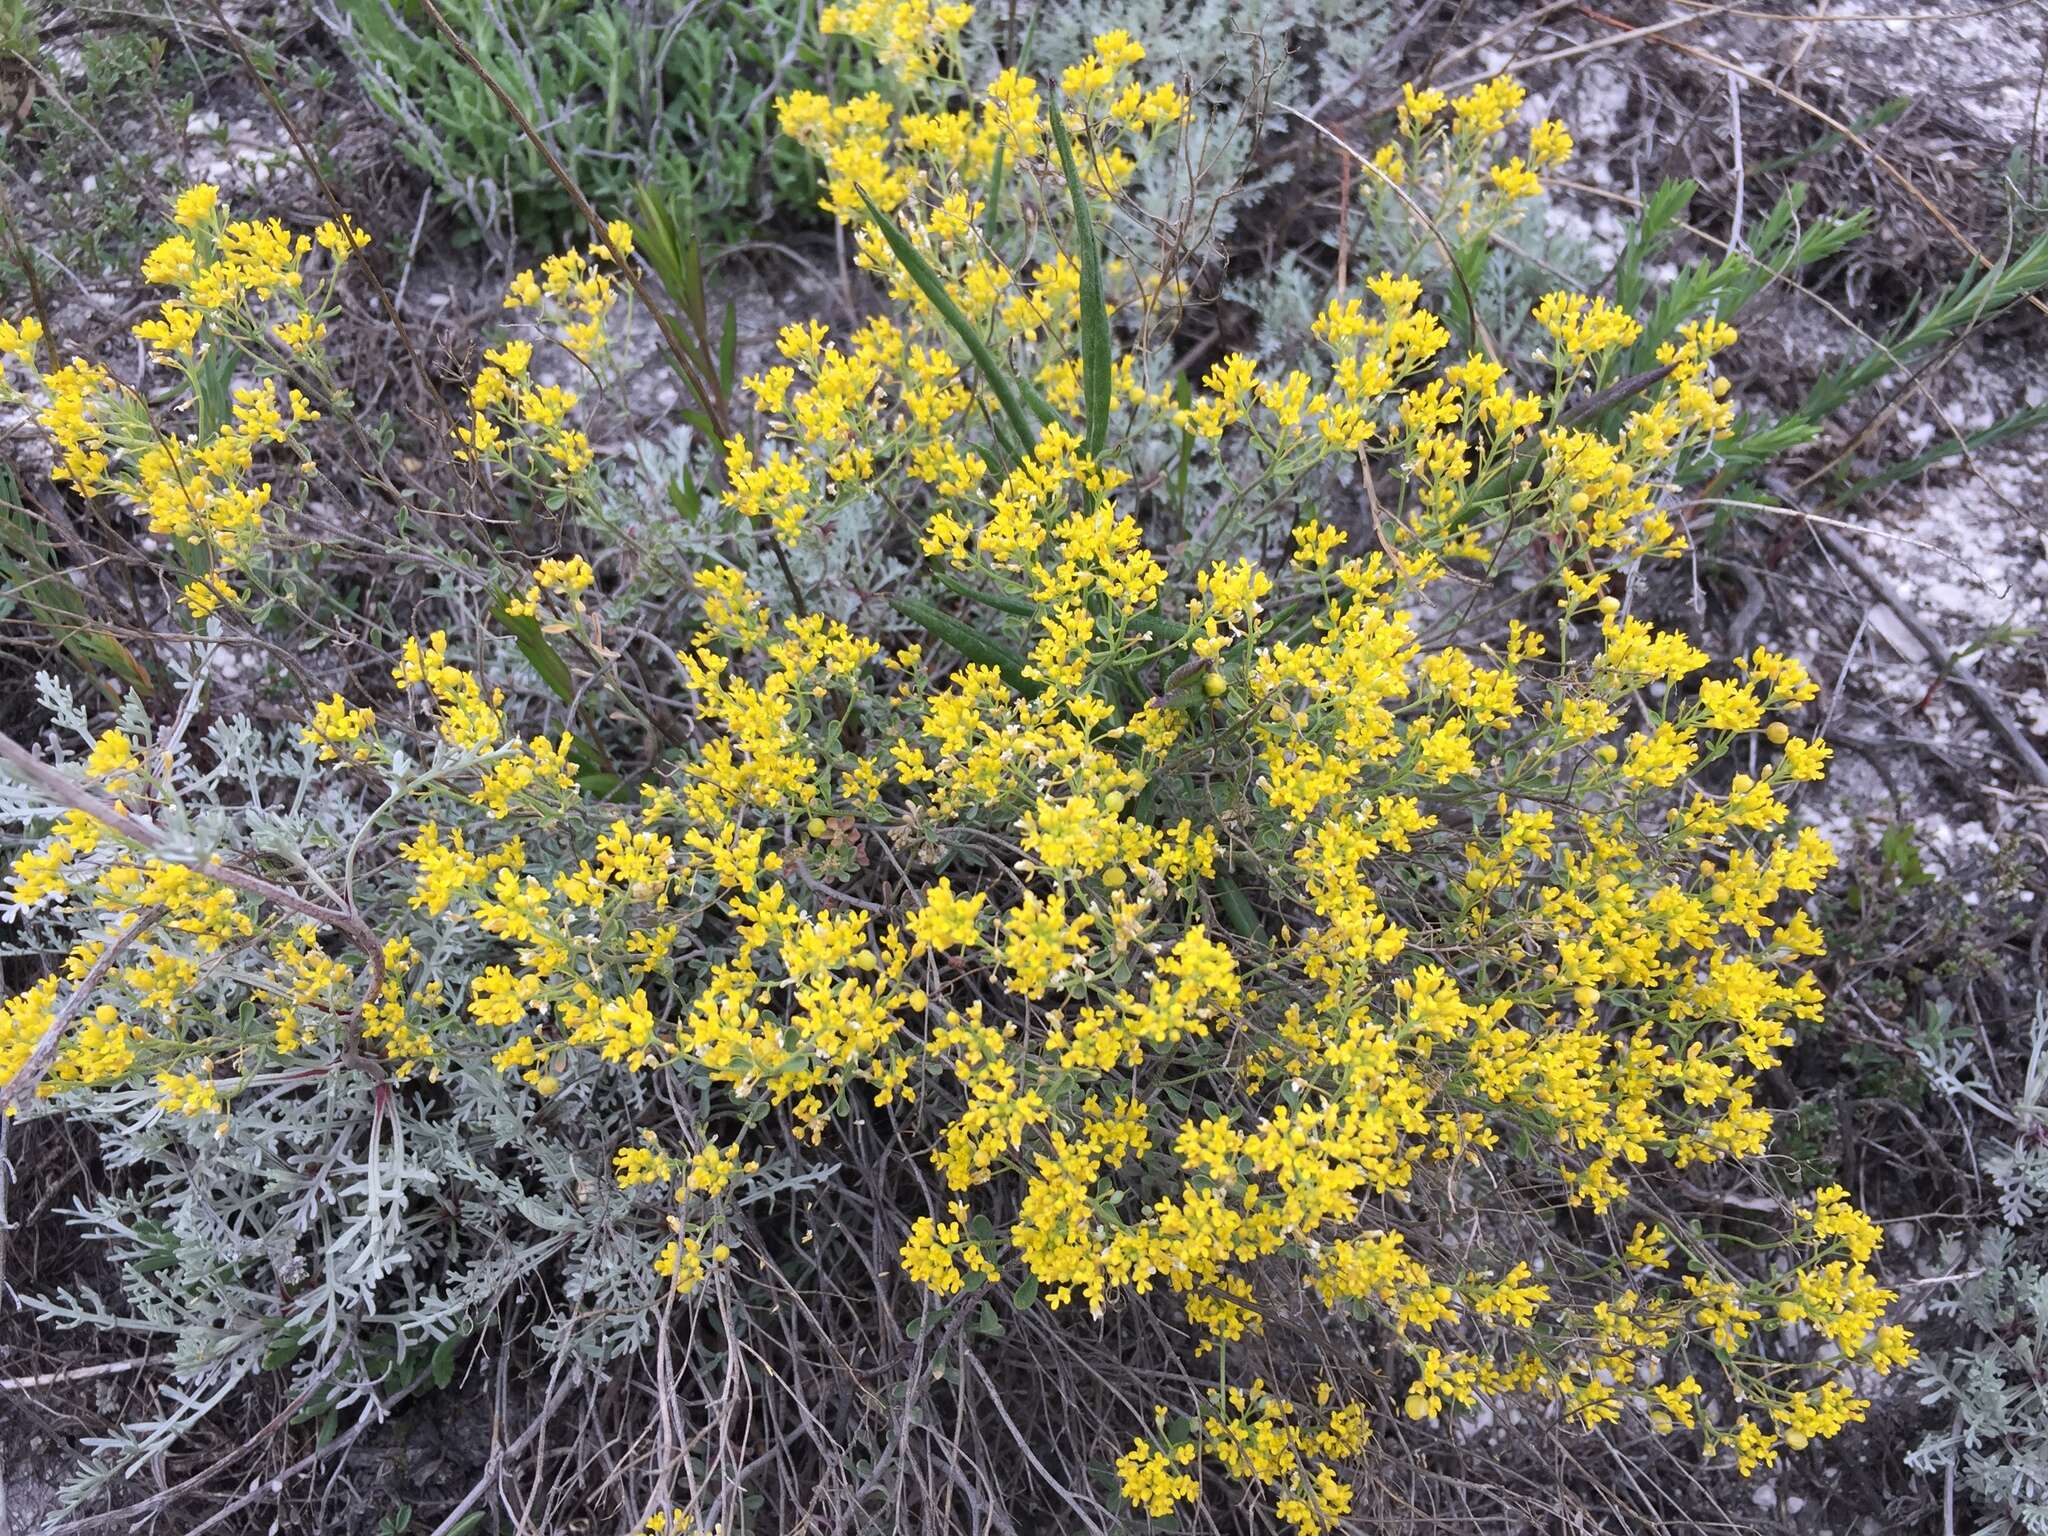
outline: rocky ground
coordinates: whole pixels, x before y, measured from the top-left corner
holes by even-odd
[[[1787,401],[1816,373],[1858,354],[1904,310],[1901,301],[1946,286],[1978,262],[2008,257],[2015,234],[2010,209],[2041,197],[2007,173],[2016,156],[2034,156],[2047,129],[2048,15],[2035,5],[1874,20],[1735,17],[1698,7],[1699,22],[1589,56],[1553,99],[1580,135],[1588,193],[1561,197],[1563,218],[1597,251],[1618,249],[1622,225],[1608,192],[1639,198],[1659,176],[1694,175],[1731,216],[1742,193],[1734,166],[1764,162],[1905,98],[1898,118],[1800,169],[1826,192],[1876,205],[1876,228],[1834,278],[1838,293],[1779,295],[1762,324],[1744,325],[1750,393]],[[2039,431],[1958,456],[1923,477],[1835,505],[1836,477],[1778,486],[1789,509],[1756,514],[1723,556],[1738,585],[1715,607],[1746,642],[1782,645],[1814,660],[1825,685],[1830,737],[1842,748],[1829,784],[1805,808],[1829,832],[1907,821],[1933,864],[1945,870],[2011,834],[2041,837],[2048,790],[2038,758],[2048,745],[2048,457]],[[1923,367],[1903,372],[1817,449],[1816,468],[1840,458],[1848,476],[1869,474],[2048,402],[2048,312],[2026,307]],[[1561,35],[1596,43],[1605,29],[1581,18]]]

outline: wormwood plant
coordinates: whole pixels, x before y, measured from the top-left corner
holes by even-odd
[[[1915,1049],[1932,1085],[1982,1124],[1981,1163],[2004,1226],[1983,1225],[1969,1237],[1945,1239],[1939,1255],[1940,1272],[1954,1283],[1931,1299],[1944,1347],[1930,1349],[1916,1371],[1926,1403],[1944,1408],[1948,1417],[1908,1455],[1909,1464],[1961,1486],[1983,1514],[1978,1536],[2048,1532],[2048,1421],[2039,1385],[2048,1351],[2048,1270],[2044,1270],[2039,1218],[2048,1175],[2048,997],[2036,997],[2024,1082],[2008,1097],[1976,1066],[1973,1049],[1948,1028],[1947,1009],[1931,1010],[1926,1037]]]
[[[1807,898],[1834,857],[1787,803],[1829,758],[1801,718],[1817,689],[1797,660],[1762,649],[1721,662],[1632,612],[1642,573],[1687,547],[1675,485],[1710,465],[1735,416],[1714,360],[1737,336],[1717,317],[1678,321],[1646,373],[1618,373],[1641,322],[1600,296],[1545,296],[1534,355],[1495,356],[1468,313],[1393,270],[1328,300],[1299,371],[1225,356],[1192,387],[1170,363],[1178,274],[1135,265],[1118,190],[1184,132],[1190,105],[1114,30],[1050,84],[1008,69],[977,85],[954,45],[968,7],[868,0],[825,17],[874,51],[890,89],[840,101],[795,90],[777,108],[884,303],[846,336],[792,322],[724,453],[724,504],[753,527],[633,616],[606,550],[549,557],[502,603],[496,642],[427,629],[392,656],[390,693],[310,706],[294,743],[224,720],[189,740],[210,657],[294,578],[266,549],[320,470],[301,443],[315,411],[349,411],[324,359],[365,234],[340,220],[304,236],[189,189],[147,271],[170,295],[139,332],[159,368],[146,390],[47,351],[32,320],[0,328],[9,394],[33,403],[62,483],[136,517],[166,544],[190,642],[186,709],[92,723],[52,683],[53,763],[5,748],[39,838],[14,864],[10,901],[55,960],[0,1016],[8,1101],[75,1115],[136,1178],[83,1215],[124,1264],[126,1295],[36,1302],[56,1322],[153,1330],[175,1346],[163,1417],[98,1450],[75,1498],[150,1460],[258,1372],[281,1372],[304,1411],[353,1426],[448,1379],[450,1342],[477,1333],[575,1370],[656,1361],[660,1427],[619,1514],[759,1530],[1012,1509],[1052,1522],[1340,1527],[1375,1429],[1511,1406],[1554,1435],[1647,1424],[1749,1474],[1860,1419],[1870,1379],[1914,1357],[1870,1266],[1881,1234],[1838,1187],[1795,1202],[1771,1181],[1759,1077],[1821,1009]],[[597,510],[605,487],[577,394],[604,379],[635,235],[624,223],[520,276],[446,450],[512,502]],[[1520,217],[1572,143],[1503,77],[1456,98],[1411,89],[1376,166],[1419,220],[1470,240]],[[883,527],[920,573],[841,620],[814,611],[787,557],[852,517]],[[650,623],[671,667],[674,740],[619,668]],[[1028,1488],[989,1469],[1022,1453]]]

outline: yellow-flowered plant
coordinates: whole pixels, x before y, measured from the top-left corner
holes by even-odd
[[[1502,356],[1412,276],[1381,270],[1323,307],[1298,367],[1227,352],[1179,389],[1147,318],[1177,301],[1179,274],[1099,260],[1120,187],[1181,130],[1188,104],[1117,31],[1052,85],[1009,70],[968,93],[955,42],[967,9],[903,1],[828,8],[824,25],[872,46],[901,89],[841,103],[798,91],[778,105],[886,304],[846,334],[792,322],[746,389],[757,419],[722,445],[727,506],[794,551],[854,502],[886,508],[923,577],[838,618],[811,610],[749,549],[689,574],[672,648],[688,744],[599,803],[581,731],[526,721],[444,631],[405,640],[391,677],[426,729],[336,695],[308,707],[302,739],[316,758],[390,772],[391,793],[366,827],[394,856],[348,907],[377,917],[378,953],[335,924],[257,928],[249,895],[115,841],[89,810],[69,809],[14,867],[14,901],[64,911],[84,935],[62,972],[75,985],[107,943],[149,923],[68,1034],[40,1094],[153,1077],[164,1112],[231,1123],[238,1085],[338,1050],[411,1084],[486,1062],[546,1103],[662,1078],[713,1115],[624,1140],[611,1163],[666,1291],[695,1300],[734,1280],[737,1206],[762,1164],[744,1145],[765,1119],[823,1160],[851,1122],[878,1115],[918,1150],[943,1194],[888,1219],[900,1269],[942,1308],[995,1286],[1066,1325],[1142,1307],[1219,1385],[1105,1432],[1098,1450],[1134,1513],[1158,1518],[1227,1485],[1254,1490],[1302,1536],[1339,1526],[1370,1425],[1367,1361],[1390,1348],[1407,1417],[1436,1420],[1511,1399],[1579,1430],[1642,1422],[1754,1470],[1860,1419],[1869,1378],[1913,1357],[1871,1267],[1880,1231],[1832,1187],[1730,1246],[1664,1215],[1673,1180],[1752,1181],[1771,1141],[1759,1080],[1821,1012],[1809,898],[1834,857],[1787,803],[1828,761],[1805,716],[1818,690],[1797,660],[1763,649],[1722,663],[1633,611],[1644,573],[1688,547],[1672,492],[1733,421],[1715,359],[1737,336],[1712,316],[1683,325],[1604,418],[1583,403],[1610,390],[1641,323],[1598,296],[1556,292],[1535,306],[1528,354]],[[268,380],[242,390],[210,436],[157,432],[137,396],[81,360],[26,379],[39,338],[27,323],[0,333],[16,387],[36,394],[61,477],[193,548],[208,614],[259,547],[259,455],[286,455],[312,406]],[[197,397],[209,349],[264,339],[316,360],[333,299],[303,263],[350,255],[354,234],[236,223],[198,187],[148,270],[178,293],[145,338]],[[1561,124],[1517,125],[1521,88],[1500,78],[1457,98],[1411,89],[1376,172],[1472,237],[1512,219],[1572,147]],[[578,401],[517,338],[490,349],[448,451],[538,495],[594,482]],[[596,367],[632,239],[622,225],[511,287],[567,359]],[[604,584],[581,556],[541,562],[507,612],[603,661]],[[126,737],[100,739],[86,773],[132,813],[166,806],[178,768]],[[20,1066],[59,1005],[55,974],[0,1014],[0,1070]],[[1308,1306],[1351,1356],[1275,1366],[1272,1321]],[[240,1036],[221,1022],[245,995],[266,1027]],[[426,961],[453,952],[487,957],[465,974]]]

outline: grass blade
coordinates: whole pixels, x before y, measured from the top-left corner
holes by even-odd
[[[1060,103],[1056,100],[1049,118],[1074,210],[1076,259],[1079,270],[1079,297],[1086,454],[1092,459],[1100,457],[1106,441],[1112,393],[1113,365],[1108,315],[1103,293],[1101,258],[1089,202],[1076,163]]]

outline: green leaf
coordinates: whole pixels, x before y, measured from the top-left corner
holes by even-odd
[[[284,1329],[268,1344],[261,1358],[261,1368],[265,1371],[276,1370],[289,1363],[298,1355],[306,1331],[302,1326]]]
[[[1187,530],[1186,504],[1194,436],[1190,430],[1182,428],[1179,434],[1179,443],[1173,481],[1173,503],[1177,520],[1183,531]],[[1175,404],[1184,412],[1191,407],[1193,397],[1191,383],[1185,373],[1175,374],[1173,385]]]
[[[1904,889],[1911,889],[1931,882],[1915,840],[1915,828],[1909,823],[1896,823],[1887,829],[1880,838],[1878,849],[1881,858]]]
[[[899,614],[917,624],[971,662],[996,667],[1013,690],[1034,698],[1041,690],[1040,685],[1024,677],[1025,660],[1019,653],[1004,644],[969,627],[932,604],[914,597],[896,596],[889,600]]]
[[[438,1342],[431,1356],[429,1370],[435,1389],[446,1390],[453,1380],[455,1350],[458,1340],[452,1335]]]
[[[1090,459],[1101,455],[1106,442],[1113,383],[1113,363],[1108,315],[1103,293],[1101,258],[1088,197],[1077,167],[1060,103],[1056,98],[1050,117],[1051,127],[1067,183],[1075,220],[1076,259],[1079,270],[1079,299],[1085,429],[1083,446]]]
[[[2011,436],[2032,432],[2048,424],[2048,403],[2024,408],[2000,419],[1988,427],[1964,434],[1960,439],[1944,438],[1926,451],[1888,466],[1881,471],[1853,482],[1832,498],[1838,504],[1850,503],[1880,487],[1915,477],[1950,458],[1975,452]]]
[[[1226,921],[1234,932],[1248,939],[1263,938],[1263,928],[1248,898],[1233,877],[1228,872],[1219,872],[1216,878],[1217,894]]]
[[[1039,611],[1038,606],[1026,599],[986,591],[974,586],[941,566],[933,566],[931,573],[936,581],[960,597],[1018,617],[1037,618]]]
[[[1206,708],[1215,702],[1207,693],[1199,678],[1194,682],[1171,688],[1151,701],[1154,708],[1162,710],[1192,710]]]
[[[1012,1297],[1013,1305],[1020,1310],[1030,1307],[1037,1299],[1039,1292],[1039,1282],[1035,1274],[1030,1274],[1017,1288]]]
[[[229,399],[237,358],[225,345],[215,344],[206,349],[193,372],[201,438],[207,438],[218,432],[230,419]]]
[[[691,237],[685,236],[668,204],[644,181],[635,187],[637,218],[633,221],[634,247],[653,270],[673,299],[687,308],[690,298],[685,248]]]
[[[1901,95],[1891,98],[1847,124],[1848,134],[1838,131],[1827,132],[1804,148],[1766,161],[1755,167],[1752,174],[1760,176],[1777,174],[1824,155],[1846,142],[1849,134],[1863,136],[1894,121],[1913,105],[1912,96]]]
[[[1460,350],[1469,350],[1480,332],[1480,321],[1475,308],[1490,253],[1490,239],[1485,236],[1476,236],[1454,250],[1453,281],[1447,296],[1447,316],[1450,330],[1457,337]]]
[[[9,467],[0,463],[0,617],[11,617],[18,606],[26,610],[25,617],[50,635],[106,693],[117,696],[113,685],[98,675],[102,671],[113,673],[137,692],[152,693],[156,685],[146,667],[110,632],[95,626],[79,589],[66,573],[66,559],[49,536],[43,523],[22,500],[18,481]]]
[[[679,517],[687,524],[697,523],[702,510],[703,501],[701,488],[697,484],[690,468],[686,465],[682,470],[680,479],[670,481],[667,491],[668,500]]]
[[[1169,618],[1158,612],[1149,610],[1128,616],[1130,627],[1158,638],[1186,640],[1194,633],[1189,626]]]
[[[944,287],[943,281],[913,245],[899,224],[861,189],[860,196],[894,255],[943,320],[960,339],[994,393],[1013,432],[1026,446],[1036,441],[1037,427],[1020,397],[1017,386],[977,330]],[[1032,401],[1042,423],[1050,424],[1055,418],[1050,409],[1034,396]]]
[[[591,798],[602,801],[617,800],[624,780],[616,773],[600,770],[589,772],[579,771],[577,780],[578,788]]]
[[[493,613],[513,635],[519,651],[543,682],[566,704],[574,703],[574,679],[569,667],[548,639],[534,616],[512,613],[506,599],[500,596],[494,599]]]
[[[148,1251],[127,1260],[128,1267],[140,1274],[154,1273],[173,1266],[178,1262],[178,1242],[167,1226],[153,1220],[136,1224],[135,1235],[149,1244]]]
[[[1676,234],[1679,222],[1698,190],[1697,183],[1687,180],[1660,182],[1632,226],[1617,266],[1615,288],[1617,305],[1633,314],[1640,309],[1646,289],[1644,270],[1646,262],[1660,253]]]
[[[737,325],[736,308],[732,300],[727,300],[723,314],[718,357],[718,382],[722,394],[729,398],[733,389],[737,346]]]

